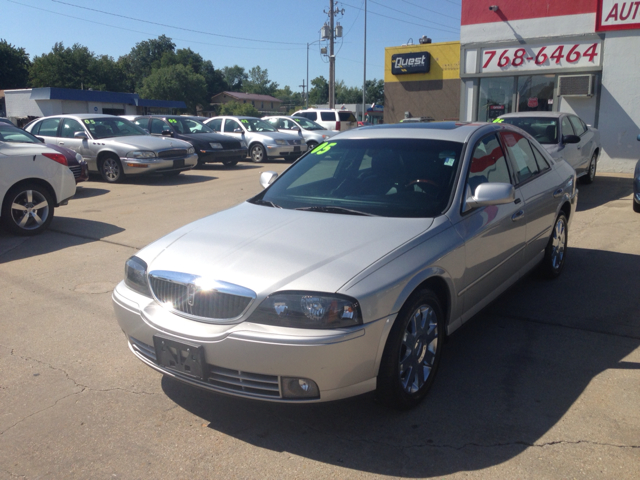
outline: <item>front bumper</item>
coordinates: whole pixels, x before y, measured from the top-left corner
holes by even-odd
[[[305,143],[301,145],[266,145],[267,151],[267,155],[270,157],[281,157],[286,156],[301,155],[307,151],[308,147]]]
[[[193,168],[197,165],[198,157],[195,153],[184,157],[177,157],[157,158],[143,159],[122,157],[121,161],[124,173],[127,175],[133,175],[149,173],[156,173],[188,170]]]
[[[248,154],[248,150],[246,149],[228,149],[206,150],[197,150],[198,160],[201,163],[207,163],[222,162],[226,160],[242,160],[246,158]]]
[[[310,403],[336,400],[361,394],[375,389],[377,372],[386,334],[395,317],[384,318],[356,328],[326,331],[267,327],[247,322],[230,325],[200,323],[172,314],[152,300],[134,292],[122,282],[114,290],[112,298],[118,322],[128,340],[130,349],[142,361],[159,372],[190,384],[216,392],[274,402],[293,403]],[[160,335],[178,342],[201,345],[204,351],[204,378],[197,379],[157,364],[153,335]],[[318,385],[319,396],[315,398],[284,398],[283,393],[282,377],[310,379]]]

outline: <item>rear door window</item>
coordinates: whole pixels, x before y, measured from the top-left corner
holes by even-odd
[[[57,135],[58,126],[61,120],[60,118],[49,118],[51,119],[46,119],[41,122],[40,127],[38,134],[42,136],[56,137]]]
[[[334,121],[336,120],[335,116],[336,117],[334,112],[320,112],[321,114],[321,120],[324,121]]]

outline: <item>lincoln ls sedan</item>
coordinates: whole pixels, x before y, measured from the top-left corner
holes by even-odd
[[[134,355],[153,369],[186,383],[220,393],[273,402],[304,403],[329,401],[375,391],[381,403],[400,410],[416,406],[426,395],[437,374],[445,338],[534,267],[550,279],[559,276],[566,262],[568,232],[577,204],[576,173],[565,161],[555,160],[526,132],[508,124],[440,122],[363,127],[338,134],[294,162],[282,175],[264,171],[259,178],[264,190],[240,205],[191,223],[145,247],[125,263],[125,279],[115,288],[112,298],[118,322]]]

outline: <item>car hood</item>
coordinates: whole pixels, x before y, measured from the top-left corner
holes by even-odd
[[[428,229],[434,223],[432,218],[393,218],[346,215],[281,209],[255,205],[248,202],[197,221],[144,248],[137,255],[148,263],[149,271],[160,270],[193,274],[242,286],[251,289],[260,297],[279,290],[310,290],[328,292],[336,292],[355,275]]]
[[[96,140],[98,142],[104,143],[110,146],[133,150],[144,150],[157,151],[172,148],[190,148],[191,144],[182,140],[169,137],[157,137],[149,135],[138,135],[140,136],[122,137],[113,137]]]

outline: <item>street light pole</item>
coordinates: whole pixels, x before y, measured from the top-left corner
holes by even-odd
[[[313,42],[307,42],[307,74],[306,78],[307,86],[307,90],[305,108],[308,108],[308,101],[310,84],[309,83],[309,46],[319,42],[322,40],[320,39]]]
[[[365,105],[366,83],[366,67],[367,37],[367,0],[365,0],[364,3],[364,59],[363,82],[362,108],[362,121],[364,125],[366,111]]]

